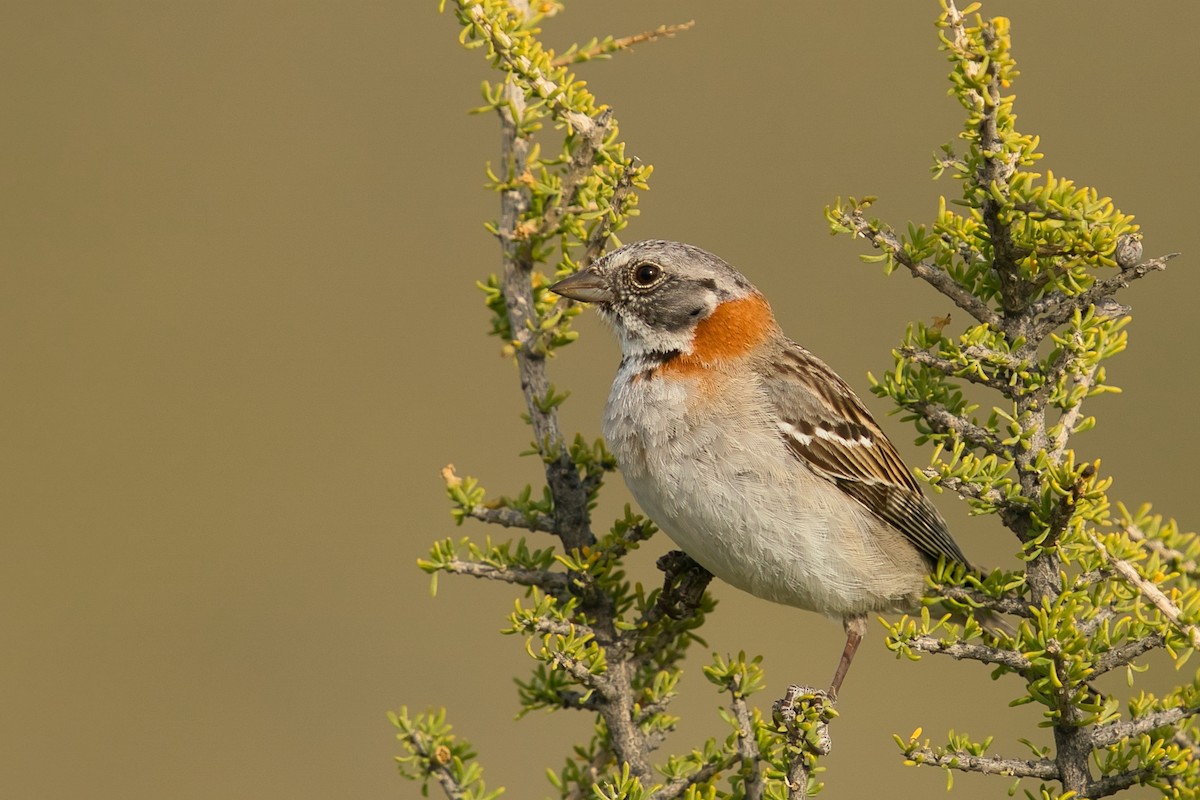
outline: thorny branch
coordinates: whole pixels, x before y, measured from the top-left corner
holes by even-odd
[[[1062,781],[1061,765],[1047,759],[1007,759],[995,756],[980,756],[959,752],[940,752],[928,747],[906,748],[906,757],[915,763],[978,773],[1036,779]],[[1157,729],[1172,726],[1199,713],[1200,709],[1172,708],[1129,721],[1113,723],[1095,728],[1089,733],[1081,731],[1093,747],[1104,748]],[[1152,774],[1147,766],[1094,780],[1086,778],[1085,797],[1096,798],[1107,796],[1137,783]]]
[[[982,155],[976,176],[976,184],[984,189],[995,188],[983,192],[981,212],[993,249],[993,268],[1000,283],[1001,300],[1006,316],[1021,313],[1027,303],[1026,290],[1017,265],[1018,258],[1008,225],[1001,221],[1002,202],[992,192],[1004,194],[1003,202],[1007,201],[1008,179],[1016,168],[1017,154],[1011,153],[1002,158],[999,154],[1004,152],[999,132],[998,116],[1001,108],[998,65],[992,58],[979,61],[964,59],[964,69],[985,72],[988,78],[985,89],[986,97],[968,89],[966,95],[973,95],[977,110],[983,112],[979,127],[978,149]],[[964,17],[950,3],[947,15],[955,35],[955,45],[964,49],[967,36],[963,25]],[[996,45],[996,34],[989,25],[982,29],[983,45],[990,52]]]
[[[554,504],[554,531],[569,552],[595,543],[591,530],[588,492],[565,444],[554,409],[542,410],[537,401],[548,392],[544,355],[529,346],[541,322],[535,311],[532,283],[533,257],[528,240],[518,234],[518,226],[529,205],[529,189],[513,180],[501,194],[501,213],[498,228],[503,253],[501,287],[514,343],[522,390]],[[654,777],[647,759],[651,744],[634,725],[633,697],[627,665],[615,663],[601,676],[593,675],[585,666],[558,652],[554,661],[583,685],[594,687],[603,699],[599,712],[605,723],[614,753],[647,786]],[[588,143],[583,149],[593,154],[609,121],[603,113],[601,123],[564,105],[559,88],[522,56],[513,54],[509,37],[490,23],[481,6],[471,6],[467,11],[473,23],[488,37],[498,58],[522,78],[534,94],[544,99],[557,118],[562,119]],[[502,127],[502,163],[507,164],[511,177],[525,174],[532,142],[519,132],[518,122],[526,111],[526,96],[517,81],[504,85],[505,102],[497,107]],[[597,639],[602,646],[619,640],[610,597],[592,597]],[[602,248],[608,237],[608,223],[596,226],[597,249]],[[580,163],[571,168],[579,174],[591,167]]]

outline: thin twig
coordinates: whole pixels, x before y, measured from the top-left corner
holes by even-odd
[[[892,232],[875,228],[858,210],[851,214],[842,216],[841,222],[851,227],[855,234],[869,241],[873,246],[890,254],[900,264],[909,270],[913,276],[922,279],[951,300],[978,321],[1000,328],[1003,322],[1002,318],[985,303],[955,281],[949,273],[934,264],[911,259],[904,251],[902,243]]]
[[[1092,677],[1098,676],[1120,667],[1127,665],[1139,656],[1153,649],[1164,646],[1164,639],[1161,633],[1155,633],[1126,643],[1106,652],[1097,659],[1093,666]]]
[[[1129,562],[1113,556],[1095,534],[1089,534],[1090,539],[1107,563],[1131,584],[1152,604],[1163,614],[1175,628],[1187,636],[1193,648],[1200,648],[1200,630],[1195,626],[1182,622],[1182,610],[1154,584],[1140,575],[1135,567]]]
[[[1131,720],[1112,723],[1094,728],[1092,732],[1092,742],[1095,747],[1105,747],[1131,737],[1138,736],[1156,729],[1171,726],[1200,713],[1200,708],[1173,707]]]
[[[1027,618],[1033,617],[1028,602],[1018,597],[992,597],[978,591],[960,587],[941,587],[936,592],[942,597],[976,607],[981,607],[1002,613]]]
[[[1018,652],[974,643],[962,642],[945,642],[932,635],[921,635],[903,642],[912,649],[931,654],[945,654],[959,661],[964,659],[1005,666],[1019,673],[1027,672],[1032,665],[1029,659]]]
[[[466,789],[460,784],[450,767],[451,759],[445,748],[431,748],[432,740],[425,734],[416,730],[408,732],[405,736],[414,754],[418,756],[436,780],[449,800],[463,800],[467,795]]]
[[[612,686],[603,676],[594,673],[581,661],[561,652],[556,652],[551,655],[553,663],[566,672],[579,683],[594,690],[605,700],[611,702],[614,691]]]
[[[1112,619],[1116,616],[1116,610],[1110,606],[1099,607],[1094,609],[1093,615],[1082,624],[1078,626],[1078,630],[1081,635],[1088,637],[1093,636],[1100,627]]]
[[[932,467],[922,468],[921,473],[931,480],[934,485],[954,492],[963,497],[981,501],[999,507],[1004,507],[1008,502],[1004,494],[996,489],[983,490],[978,485],[953,476],[944,476],[936,469]]]
[[[737,755],[730,755],[717,762],[706,764],[693,773],[672,780],[650,796],[650,800],[675,800],[683,795],[692,786],[709,781],[717,775],[733,766],[739,758]]]
[[[600,218],[588,237],[584,254],[580,262],[580,269],[585,268],[600,257],[611,235],[613,223],[623,212],[625,202],[633,190],[632,177],[637,172],[632,159],[624,165],[622,172],[615,185],[610,201],[610,210]]]
[[[1051,458],[1055,463],[1060,459],[1065,450],[1068,439],[1073,433],[1080,416],[1088,392],[1094,385],[1097,372],[1099,368],[1099,361],[1089,369],[1075,377],[1074,384],[1069,394],[1073,393],[1080,388],[1085,389],[1077,403],[1062,414],[1057,423],[1059,429],[1052,443]]]
[[[520,76],[529,86],[533,93],[544,100],[555,115],[562,119],[586,138],[590,136],[597,123],[592,118],[567,106],[561,99],[563,89],[536,68],[527,57],[513,54],[513,41],[507,34],[495,27],[488,18],[483,5],[473,5],[466,10],[473,24],[484,33],[501,62],[512,72]]]
[[[1128,525],[1123,529],[1129,538],[1157,555],[1163,560],[1168,562],[1180,572],[1195,576],[1199,568],[1196,561],[1189,558],[1182,552],[1166,545],[1159,540],[1149,537],[1139,528],[1133,525]]]
[[[565,574],[544,570],[523,568],[510,565],[496,566],[490,564],[456,559],[437,566],[441,569],[450,573],[526,586],[535,587],[552,596],[563,597],[569,595],[569,580]]]
[[[1180,729],[1175,732],[1172,738],[1172,742],[1189,753],[1192,759],[1200,759],[1200,745],[1190,736],[1186,730]]]
[[[614,39],[608,43],[600,42],[593,46],[574,52],[569,52],[557,57],[550,62],[552,66],[557,67],[584,62],[594,58],[630,48],[638,44],[655,41],[662,38],[668,38],[694,27],[695,21],[691,20],[685,23],[671,24],[664,24],[655,29],[632,35]]]
[[[585,269],[602,255],[613,232],[613,223],[623,212],[625,202],[633,190],[632,177],[636,172],[635,161],[632,159],[624,165],[621,175],[617,179],[609,204],[610,211],[599,219],[588,236],[583,254],[578,261],[579,270]],[[556,303],[553,314],[577,303],[577,301],[562,297]]]
[[[516,356],[522,391],[536,443],[543,456],[546,479],[555,503],[555,534],[559,536],[567,550],[583,547],[593,543],[587,497],[578,471],[566,448],[555,410],[543,410],[537,401],[548,393],[549,384],[546,376],[544,356],[535,352],[529,345],[540,322],[536,315],[531,279],[533,264],[527,245],[516,235],[517,226],[529,203],[528,190],[516,184],[501,193],[500,241],[503,252],[502,288],[509,325],[517,344]],[[531,145],[529,139],[518,134],[517,120],[525,107],[524,94],[514,83],[505,85],[506,103],[498,107],[502,130],[502,159],[518,175],[525,171]],[[470,11],[482,13],[477,5]]]
[[[955,414],[942,405],[928,402],[907,403],[905,407],[917,413],[937,431],[943,433],[952,432],[968,444],[996,455],[1006,455],[1005,448],[990,431]]]
[[[990,373],[977,371],[967,365],[911,347],[903,347],[898,351],[905,359],[934,369],[948,376],[958,378],[993,389],[1010,398],[1016,396],[1021,387]]]
[[[569,622],[540,617],[530,627],[534,633],[546,635],[595,637],[595,632],[588,626],[579,622]]]
[[[514,527],[533,531],[554,533],[557,529],[553,518],[541,512],[524,512],[507,506],[496,506],[476,505],[466,509],[466,515],[471,518],[508,528]]]
[[[612,123],[612,109],[605,109],[595,118],[595,124],[586,135],[580,134],[576,147],[562,181],[558,202],[546,211],[539,223],[540,233],[544,236],[552,235],[556,232],[564,217],[569,213],[577,191],[586,176],[591,173],[595,165],[595,155],[602,145]]]
[[[1085,310],[1090,307],[1100,305],[1119,290],[1127,287],[1133,281],[1166,269],[1167,263],[1182,254],[1173,252],[1121,270],[1117,275],[1095,281],[1090,288],[1077,295],[1071,296],[1060,293],[1053,293],[1032,304],[1030,308],[1032,315],[1038,317],[1038,330],[1042,336],[1071,319],[1076,310]]]
[[[979,756],[963,753],[947,753],[939,754],[931,748],[921,747],[908,752],[906,757],[918,764],[956,769],[962,771],[1005,776],[1037,778],[1044,780],[1058,780],[1058,769],[1054,763],[1046,759],[1029,760],[1017,759],[1006,759],[993,756]]]
[[[746,772],[743,785],[743,800],[762,800],[765,788],[762,775],[761,756],[755,735],[755,730],[746,700],[738,691],[742,675],[738,674],[734,676],[735,685],[731,686],[731,710],[738,725],[738,743],[737,748],[742,767]]]
[[[575,690],[559,690],[556,694],[559,702],[558,706],[566,710],[583,710],[595,713],[599,713],[600,705],[594,694]]]
[[[569,792],[565,795],[564,800],[593,800],[595,786],[598,782],[603,770],[613,759],[612,751],[600,745],[596,751],[581,770],[580,781],[574,784]]]
[[[1161,761],[1145,765],[1135,769],[1094,780],[1089,783],[1087,794],[1088,798],[1100,798],[1115,794],[1143,781],[1147,778],[1161,773],[1162,769],[1169,765]]]

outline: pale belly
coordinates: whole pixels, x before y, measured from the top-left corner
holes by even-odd
[[[649,517],[683,550],[720,579],[763,599],[842,617],[871,612],[916,610],[927,570],[921,557],[900,535],[832,484],[801,465],[784,445],[772,420],[749,418],[743,411],[747,398],[726,398],[697,421],[680,386],[656,379],[631,398],[618,377],[605,417],[604,432],[634,497]],[[645,391],[650,392],[654,402],[647,403]]]

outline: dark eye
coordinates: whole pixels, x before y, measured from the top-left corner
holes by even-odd
[[[632,274],[633,281],[639,288],[648,288],[656,284],[662,278],[662,271],[660,267],[651,263],[642,263],[635,268]]]

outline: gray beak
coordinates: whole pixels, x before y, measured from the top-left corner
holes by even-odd
[[[614,297],[601,276],[589,270],[583,270],[549,287],[552,292],[577,301],[595,303],[609,303],[613,301]]]

